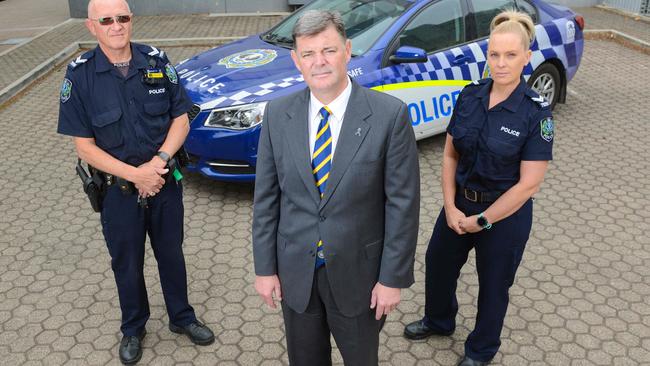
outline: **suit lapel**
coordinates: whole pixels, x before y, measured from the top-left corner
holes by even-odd
[[[331,170],[324,196],[320,203],[319,209],[322,209],[327,203],[335,191],[335,190],[369,131],[370,127],[366,120],[372,113],[366,97],[365,92],[357,83],[352,82],[352,91],[348,103],[338,139]]]
[[[287,122],[286,134],[292,153],[292,157],[296,165],[298,173],[316,205],[320,203],[320,195],[316,186],[313,174],[310,160],[309,143],[308,117],[309,103],[309,89],[305,89],[294,102],[292,106],[287,112],[289,119]]]

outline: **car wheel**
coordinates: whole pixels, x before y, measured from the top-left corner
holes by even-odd
[[[554,108],[560,95],[561,81],[560,74],[556,67],[549,63],[545,63],[536,69],[529,79],[528,83],[531,88],[546,99],[550,104],[552,109]]]

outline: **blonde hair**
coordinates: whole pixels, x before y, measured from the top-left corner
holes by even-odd
[[[528,14],[511,9],[508,9],[495,16],[491,22],[490,27],[490,35],[495,34],[512,33],[520,36],[524,47],[527,51],[535,37],[535,27],[531,18]]]

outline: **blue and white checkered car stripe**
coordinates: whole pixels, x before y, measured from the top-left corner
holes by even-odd
[[[300,75],[291,77],[285,78],[275,82],[266,83],[261,85],[252,87],[226,96],[222,96],[214,100],[201,105],[201,110],[213,109],[215,108],[241,105],[255,102],[260,97],[264,96],[273,92],[279,90],[304,82],[304,78]]]

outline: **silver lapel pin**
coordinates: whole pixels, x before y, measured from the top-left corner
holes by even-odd
[[[355,133],[356,136],[361,136],[361,128],[357,128],[356,132]]]

